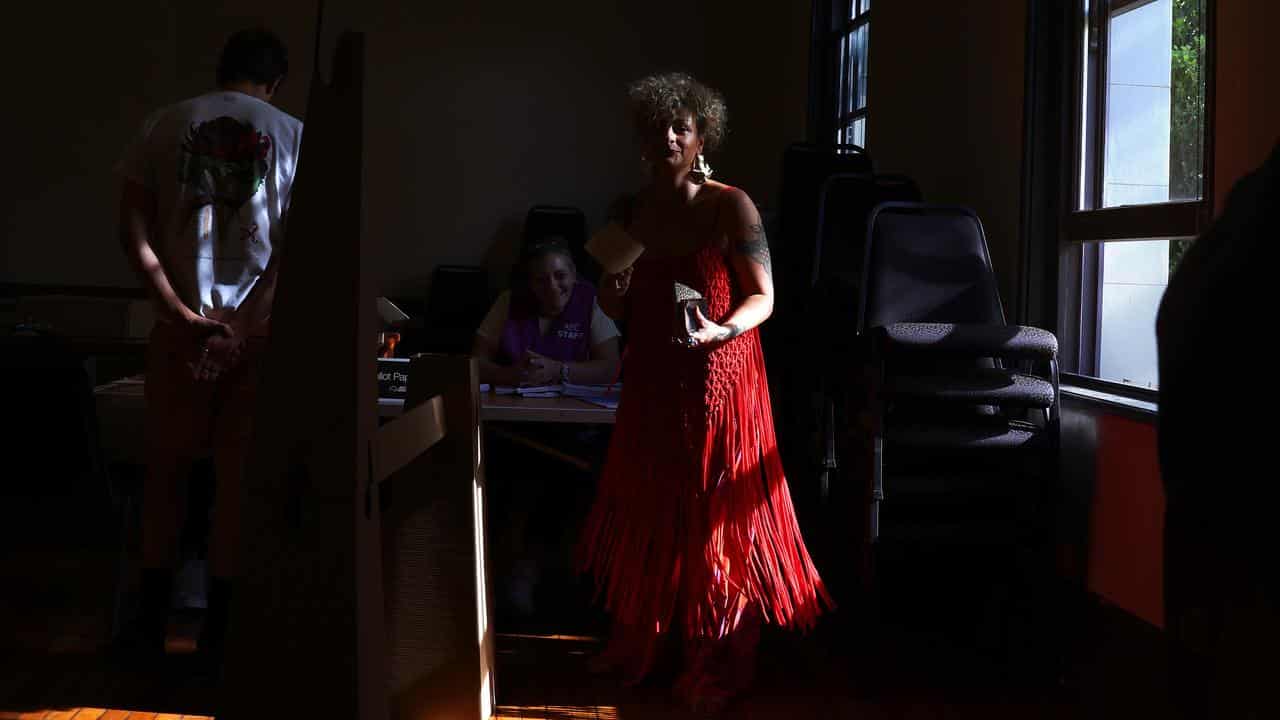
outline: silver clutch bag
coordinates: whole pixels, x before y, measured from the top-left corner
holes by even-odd
[[[709,318],[709,311],[706,299],[696,290],[677,281],[673,287],[676,313],[673,319],[673,342],[684,344],[693,332],[697,330],[699,326],[695,310],[700,310],[703,316]]]

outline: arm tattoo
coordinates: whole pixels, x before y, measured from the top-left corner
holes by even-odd
[[[720,336],[721,340],[727,341],[737,337],[744,332],[739,326],[733,323],[727,323],[723,326],[724,331]]]
[[[764,229],[762,224],[751,224],[748,229],[748,237],[737,245],[736,250],[739,254],[745,255],[763,267],[767,275],[771,275],[771,257]]]

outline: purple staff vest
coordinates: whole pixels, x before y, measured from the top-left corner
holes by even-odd
[[[568,302],[560,315],[552,319],[545,334],[540,332],[538,314],[534,308],[518,302],[513,294],[508,318],[504,325],[500,342],[500,354],[502,361],[508,364],[515,364],[528,349],[563,362],[580,362],[590,359],[590,327],[597,290],[590,283],[580,280],[575,284]]]

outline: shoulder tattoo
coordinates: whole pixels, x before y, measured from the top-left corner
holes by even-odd
[[[771,258],[766,235],[762,224],[753,224],[748,227],[746,236],[736,246],[736,252],[763,266],[766,273],[771,275]]]

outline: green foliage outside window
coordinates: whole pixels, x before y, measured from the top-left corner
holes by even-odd
[[[1203,185],[1203,127],[1205,112],[1205,40],[1201,0],[1173,0],[1173,16],[1171,78],[1170,185],[1170,200],[1197,199],[1201,197]],[[1171,240],[1169,251],[1169,269],[1171,274],[1194,239]]]

